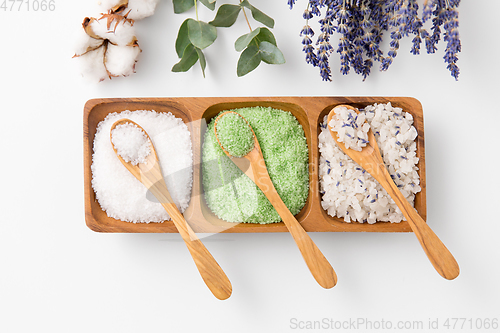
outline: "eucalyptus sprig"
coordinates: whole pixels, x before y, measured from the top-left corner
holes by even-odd
[[[205,77],[206,60],[202,50],[211,45],[217,39],[217,28],[230,27],[235,23],[242,11],[250,31],[250,32],[239,37],[235,43],[235,50],[241,53],[237,66],[237,76],[243,76],[254,70],[262,61],[269,64],[285,64],[285,58],[277,46],[276,40],[273,34],[268,28],[274,28],[274,20],[260,10],[250,4],[248,0],[243,0],[236,4],[224,4],[219,7],[214,19],[208,23],[198,20],[198,0],[177,0],[173,0],[175,13],[182,13],[195,6],[196,19],[188,18],[182,24],[179,30],[176,42],[176,51],[181,61],[173,66],[172,71],[177,72],[186,72],[199,61]],[[253,19],[267,26],[252,29],[246,13],[245,8],[251,12]],[[204,5],[211,10],[215,10],[215,0],[199,0]]]

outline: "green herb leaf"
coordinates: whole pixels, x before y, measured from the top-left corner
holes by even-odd
[[[261,41],[262,42],[265,41],[277,46],[276,40],[272,32],[268,29],[264,27],[261,27],[259,33],[255,38],[260,46]]]
[[[183,52],[183,55],[180,61],[172,67],[172,71],[175,72],[185,72],[189,70],[197,61],[199,57],[194,46],[190,43]]]
[[[249,33],[241,36],[237,39],[235,43],[235,47],[236,51],[240,52],[245,49],[256,36],[260,34],[261,29],[260,27],[255,29]]]
[[[205,75],[206,61],[205,57],[201,49],[197,48],[195,48],[195,50],[198,56],[200,63],[201,68],[202,70],[203,76],[205,79]]]
[[[213,43],[217,37],[217,32],[216,27],[204,22],[192,19],[188,19],[187,21],[189,39],[193,45],[201,49],[203,49],[207,47]]]
[[[243,0],[239,5],[247,8],[250,9],[252,13],[252,17],[257,21],[260,22],[269,27],[272,28],[274,27],[274,20],[270,17],[265,14],[261,11],[250,4],[247,0]]]
[[[194,1],[192,0],[173,0],[174,9],[174,13],[178,14],[181,13],[182,13],[188,10],[194,6]]]
[[[208,8],[213,11],[215,8],[215,0],[212,1],[208,0],[199,0],[200,2]],[[193,0],[190,1],[194,2]]]
[[[179,58],[182,58],[183,53],[186,48],[187,45],[191,43],[189,39],[188,31],[188,27],[187,23],[189,19],[186,19],[182,24],[179,30],[175,46],[177,54]]]
[[[269,64],[281,64],[285,63],[285,59],[282,53],[278,48],[278,47],[268,42],[264,41],[262,41],[259,46],[259,50],[261,55],[262,61],[263,61]]]
[[[242,7],[238,5],[225,4],[220,6],[216,15],[213,21],[208,23],[212,25],[218,27],[228,27],[232,26],[235,22]]]
[[[244,76],[255,69],[259,65],[261,61],[261,55],[258,47],[254,45],[251,45],[245,49],[240,56],[237,66],[237,73],[238,77]]]

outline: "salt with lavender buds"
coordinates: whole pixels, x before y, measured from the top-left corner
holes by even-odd
[[[149,139],[142,129],[131,123],[124,123],[116,126],[111,132],[111,140],[116,150],[118,155],[120,155],[125,162],[129,162],[133,165],[137,165],[139,163],[146,163],[146,158],[151,152]]]
[[[398,223],[405,219],[393,200],[376,180],[341,150],[334,140],[327,126],[326,115],[319,136],[320,161],[319,166],[320,188],[322,196],[321,206],[330,216],[343,218],[345,222],[357,221],[361,223],[373,223],[380,221]],[[413,124],[413,119],[412,115],[389,103],[370,105],[360,112],[366,119],[373,132],[383,158],[384,163],[396,185],[412,206],[416,195],[421,190],[417,164],[419,159],[416,155],[416,142],[417,132]]]
[[[365,122],[366,118],[363,113],[359,114],[353,110],[343,106],[334,109],[335,113],[332,118],[329,124],[331,130],[337,134],[337,139],[339,142],[343,142],[346,148],[360,151],[368,144],[368,132],[370,128],[369,124]]]

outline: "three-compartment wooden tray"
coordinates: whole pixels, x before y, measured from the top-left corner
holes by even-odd
[[[135,98],[113,99],[92,99],[87,102],[84,109],[84,168],[85,210],[87,226],[94,231],[105,232],[160,233],[177,232],[173,222],[167,221],[160,223],[128,223],[107,216],[98,203],[91,185],[92,176],[91,171],[93,143],[98,123],[110,113],[128,110],[154,110],[158,112],[169,112],[184,120],[191,132],[194,160],[193,186],[190,204],[184,215],[195,232],[211,233],[226,232],[287,232],[283,223],[266,224],[230,223],[217,218],[206,205],[202,189],[200,159],[202,142],[207,123],[222,110],[253,106],[268,106],[291,112],[303,126],[309,149],[309,195],[306,204],[296,217],[306,231],[337,232],[341,231],[362,232],[411,232],[408,222],[395,223],[379,222],[372,224],[352,222],[347,224],[341,219],[331,217],[321,208],[321,197],[319,193],[318,167],[319,163],[318,135],[320,131],[320,124],[331,109],[340,104],[348,104],[358,107],[363,107],[371,104],[391,102],[393,106],[399,107],[412,114],[417,132],[417,152],[421,191],[415,196],[415,207],[424,220],[426,220],[426,189],[423,112],[420,102],[414,98],[404,97],[200,97],[194,98]]]

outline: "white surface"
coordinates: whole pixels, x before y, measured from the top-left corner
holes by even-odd
[[[498,62],[497,19],[500,1],[463,1],[460,10],[460,29],[463,51],[460,56],[461,79],[455,83],[442,62],[443,44],[437,55],[410,56],[409,38],[403,44],[394,65],[385,73],[375,72],[364,82],[355,74],[342,77],[338,72],[338,55],[333,56],[333,83],[322,83],[316,70],[305,64],[298,35],[303,23],[301,16],[305,1],[298,1],[296,10],[289,11],[285,0],[275,1],[255,0],[251,2],[276,19],[275,35],[288,63],[282,66],[263,66],[244,78],[236,78],[237,53],[231,48],[236,37],[248,31],[243,21],[229,29],[219,29],[219,38],[207,51],[207,79],[202,79],[199,66],[184,75],[169,72],[176,60],[174,44],[178,26],[189,15],[173,15],[171,1],[161,1],[154,16],[136,24],[142,51],[135,76],[94,84],[81,80],[72,60],[71,36],[86,15],[96,15],[93,1],[56,1],[55,12],[0,12],[1,49],[1,157],[0,302],[0,332],[290,332],[298,321],[355,321],[362,318],[376,322],[422,321],[426,332],[430,318],[442,325],[447,318],[460,317],[468,319],[500,317],[499,264],[499,177],[491,172],[498,171],[498,127],[500,112],[498,105]],[[446,281],[435,272],[413,234],[320,233],[310,235],[338,272],[339,285],[328,291],[315,284],[289,234],[223,234],[203,240],[232,282],[234,293],[227,301],[217,301],[203,283],[178,234],[101,234],[90,231],[84,222],[82,118],[84,104],[89,98],[108,97],[215,96],[266,96],[270,95],[334,96],[414,96],[422,102],[425,117],[428,223],[455,255],[461,267],[461,274],[455,281]],[[201,8],[200,17],[210,19],[213,14]],[[366,326],[352,327],[349,331],[365,331]],[[464,328],[447,331],[470,331],[468,321]]]

